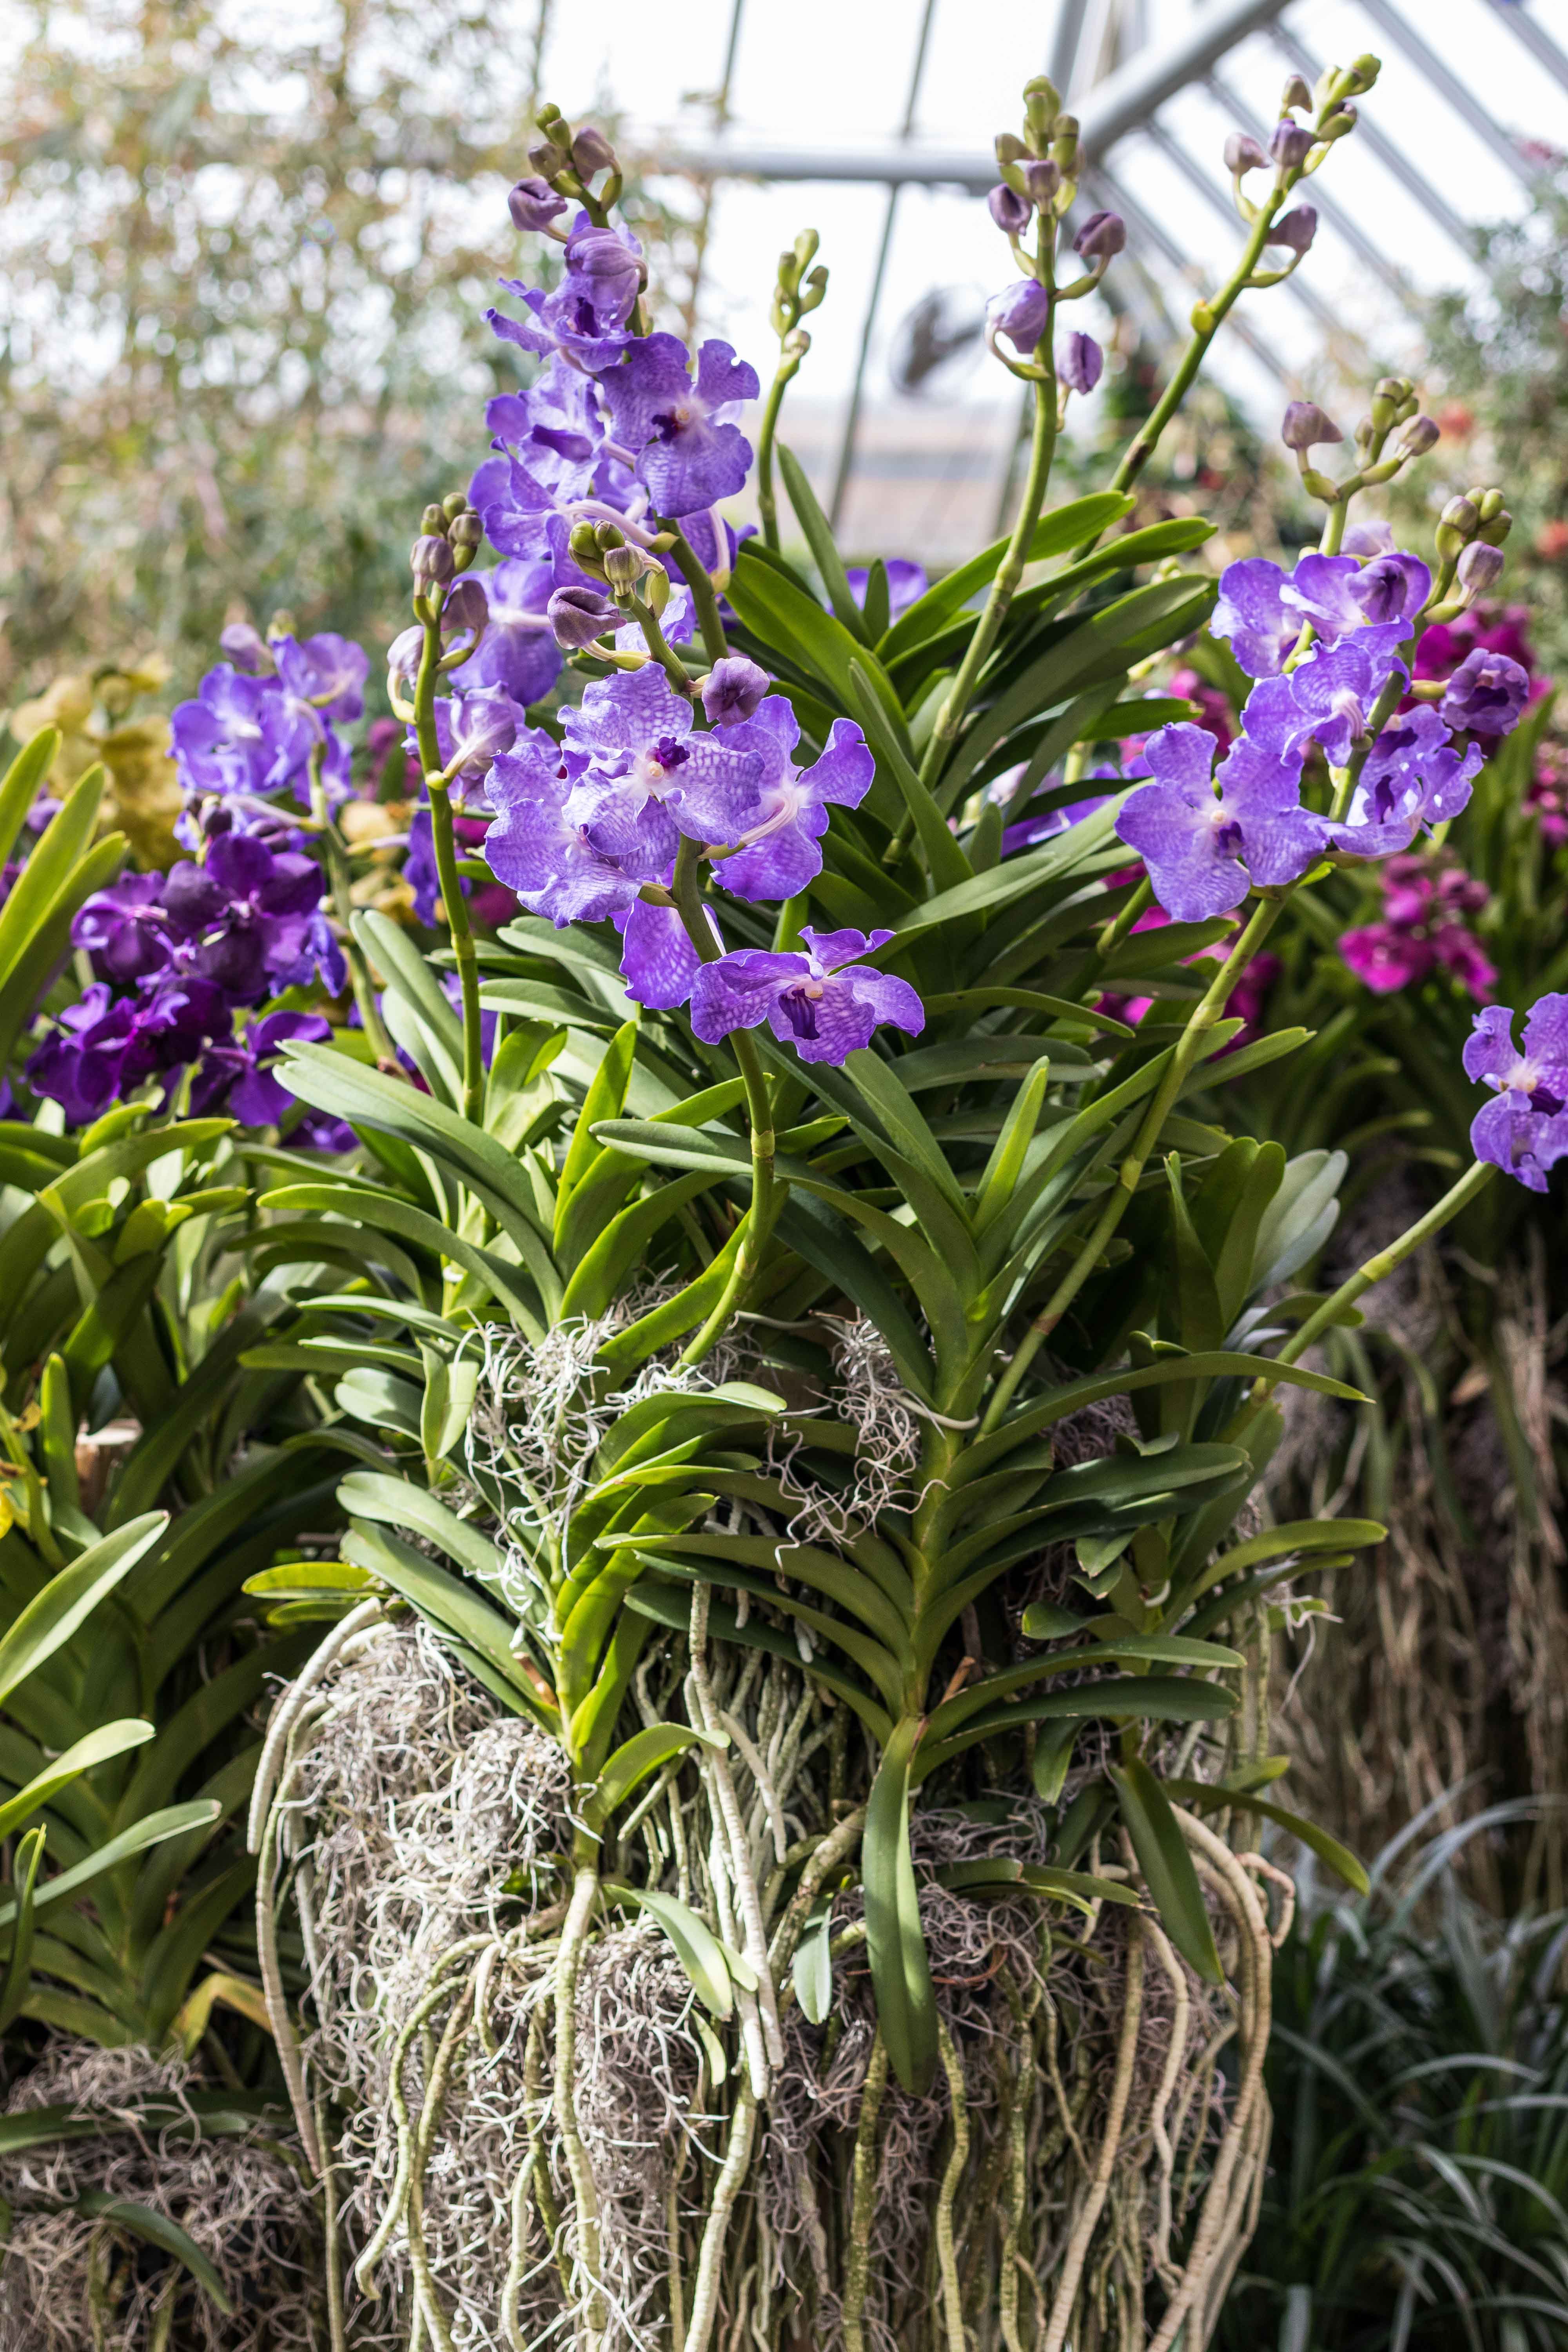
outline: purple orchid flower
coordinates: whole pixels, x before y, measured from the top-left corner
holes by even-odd
[[[258,796],[272,789],[272,772],[289,730],[280,693],[274,680],[243,676],[224,663],[204,676],[196,698],[176,706],[172,720],[173,751],[182,788],[190,794],[245,793]]]
[[[711,339],[700,346],[693,382],[688,348],[673,334],[656,333],[632,342],[623,364],[600,380],[620,444],[636,454],[637,477],[646,486],[655,512],[679,519],[716,504],[743,488],[752,451],[730,415],[732,410],[757,398],[760,387],[755,371],[723,342]]]
[[[1273,756],[1300,763],[1310,742],[1318,741],[1331,767],[1344,767],[1353,745],[1365,738],[1370,712],[1387,680],[1396,670],[1408,677],[1389,638],[1398,641],[1399,624],[1391,628],[1373,627],[1317,646],[1289,674],[1261,679],[1248,697],[1241,720],[1247,739]]]
[[[370,667],[370,656],[356,644],[333,633],[323,633],[300,643],[289,636],[276,640],[270,648],[283,687],[289,697],[321,714],[322,720],[350,724],[363,715],[363,688]]]
[[[477,650],[461,667],[461,688],[493,687],[503,688],[517,705],[527,707],[546,696],[560,672],[563,659],[545,609],[559,583],[553,558],[532,561],[511,559],[500,563],[489,574],[471,573],[466,577],[485,597],[487,624]]]
[[[1300,764],[1269,753],[1244,738],[1233,745],[1211,777],[1215,740],[1204,730],[1185,722],[1161,729],[1148,739],[1143,757],[1155,782],[1131,795],[1116,821],[1117,835],[1143,858],[1158,902],[1177,920],[1202,920],[1236,908],[1254,884],[1279,885],[1299,878],[1322,850],[1323,822],[1300,804]]]
[[[310,986],[318,980],[330,996],[341,996],[348,985],[348,969],[342,947],[331,918],[321,908],[308,918],[300,939],[299,954],[290,961],[275,961],[270,976],[279,989],[292,986]]]
[[[1521,664],[1504,654],[1477,647],[1461,662],[1449,677],[1439,708],[1439,716],[1452,728],[1490,737],[1506,735],[1517,725],[1530,695],[1530,676]]]
[[[874,761],[858,724],[841,718],[834,719],[826,749],[814,764],[802,772],[788,757],[802,731],[791,706],[783,697],[769,697],[747,723],[716,729],[715,736],[730,752],[743,752],[752,763],[749,782],[758,803],[758,814],[746,821],[736,852],[723,858],[720,875],[725,888],[748,900],[784,899],[802,890],[823,868],[820,842],[827,828],[829,804],[858,807],[874,781]]]
[[[885,570],[888,581],[889,625],[896,622],[929,591],[929,576],[925,567],[913,561],[895,557],[885,560]],[[869,568],[850,566],[846,572],[846,579],[857,604],[864,608],[869,580]]]
[[[69,1126],[86,1125],[126,1090],[125,1066],[128,1052],[136,1042],[135,1013],[132,1000],[111,1001],[110,988],[101,981],[86,989],[78,1003],[63,1012],[58,1026],[26,1062],[26,1076],[35,1093],[60,1103]]]
[[[648,1009],[670,1010],[687,1002],[702,961],[689,938],[678,908],[656,905],[640,897],[629,908],[613,918],[624,941],[620,970],[630,997]],[[702,908],[717,946],[723,947],[717,922],[710,908]],[[661,877],[668,888],[673,872]]]
[[[1549,1169],[1568,1153],[1568,995],[1552,992],[1538,999],[1526,1016],[1522,1052],[1513,1043],[1513,1011],[1493,1004],[1478,1013],[1462,1056],[1466,1076],[1497,1089],[1496,1098],[1483,1107],[1471,1124],[1471,1143],[1477,1156],[1511,1173],[1533,1192],[1545,1192]]]
[[[163,875],[123,875],[115,884],[86,899],[72,926],[72,943],[89,953],[100,979],[128,986],[168,966],[174,928],[163,901]]]
[[[167,876],[163,893],[171,922],[185,942],[181,961],[194,975],[220,987],[237,1000],[248,1001],[265,993],[270,973],[300,957],[310,917],[316,913],[321,896],[321,872],[310,857],[296,853],[273,854],[259,839],[231,832],[212,842],[205,866],[181,860]]]
[[[1395,630],[1389,642],[1397,645],[1408,633],[1430,590],[1430,572],[1418,558],[1394,551],[1381,552],[1363,569],[1352,555],[1329,556],[1313,550],[1300,558],[1290,574],[1263,558],[1244,559],[1226,567],[1210,627],[1214,635],[1229,639],[1237,663],[1252,677],[1278,677],[1305,623],[1310,623],[1320,640],[1331,646],[1352,633],[1377,626]]]
[[[593,846],[638,882],[654,880],[671,864],[681,834],[707,844],[731,843],[761,814],[761,791],[770,773],[758,745],[732,743],[742,729],[694,734],[691,704],[675,694],[662,670],[652,665],[589,685],[578,709],[563,712],[565,762],[572,783],[563,812],[568,822],[584,828]]]
[[[486,839],[486,856],[497,878],[516,893],[525,908],[563,929],[573,920],[595,921],[628,909],[637,902],[640,885],[595,845],[585,825],[565,814],[573,782],[560,748],[543,730],[528,730],[494,763],[487,793],[497,814]]]
[[[486,314],[494,333],[521,349],[538,354],[560,352],[590,374],[614,366],[633,340],[626,326],[641,289],[641,245],[623,228],[594,226],[586,213],[579,211],[563,249],[564,270],[561,284],[548,295],[518,280],[500,278],[502,289],[522,299],[530,316],[518,321],[493,309]]]
[[[1346,821],[1331,829],[1329,845],[1346,854],[1373,859],[1406,850],[1417,834],[1459,814],[1467,804],[1484,755],[1474,744],[1461,758],[1437,712],[1428,706],[1417,706],[1392,719],[1376,739],[1363,768]]]
[[[193,1116],[207,1116],[221,1108],[250,1128],[277,1127],[297,1099],[275,1074],[284,1045],[291,1039],[322,1043],[331,1038],[331,1025],[320,1015],[281,1010],[251,1023],[237,1044],[210,1050],[192,1083],[190,1101]]]
[[[443,698],[435,703],[436,731],[444,769],[461,756],[461,764],[454,770],[454,782],[469,790],[481,784],[496,756],[510,747],[520,727],[526,725],[526,712],[502,685],[477,687],[471,691],[465,688],[452,698]],[[405,749],[417,754],[417,737],[412,727],[405,739]]]
[[[868,936],[851,929],[825,934],[807,927],[801,931],[804,952],[734,951],[700,968],[691,989],[690,1015],[695,1034],[712,1044],[739,1028],[753,1028],[765,1020],[777,1039],[794,1045],[803,1061],[841,1066],[851,1052],[868,1045],[878,1024],[888,1023],[916,1035],[924,1028],[924,1007],[909,982],[859,961],[894,936],[879,929]]]

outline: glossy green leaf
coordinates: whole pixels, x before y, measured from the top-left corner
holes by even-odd
[[[910,2094],[923,2096],[933,2079],[938,2058],[937,2014],[909,1838],[910,1769],[921,1725],[906,1720],[897,1725],[883,1752],[868,1800],[861,1848],[868,1951],[879,2021],[897,2080]]]
[[[828,519],[820,508],[801,465],[788,447],[780,442],[775,454],[787,495],[810,551],[835,614],[850,634],[868,646],[876,640],[852,593]]]
[[[663,1930],[700,1998],[714,2016],[726,2020],[733,2010],[733,1981],[725,1949],[696,1912],[670,1894],[618,1884],[612,1890],[616,1899],[629,1902],[647,1911]]]
[[[951,572],[903,614],[878,648],[885,661],[893,661],[938,630],[991,582],[1011,541],[1004,537]],[[1042,517],[1032,536],[1026,562],[1042,562],[1093,539],[1132,510],[1135,501],[1130,493],[1101,490],[1068,503]]]
[[[232,2315],[235,2308],[211,2260],[179,2224],[163,2212],[142,2202],[100,2191],[89,2191],[72,2200],[72,2210],[140,2239],[174,2257],[188,2271],[224,2315]]]
[[[1205,1980],[1218,1985],[1225,1979],[1195,1865],[1162,1783],[1141,1758],[1133,1757],[1123,1767],[1109,1766],[1110,1777],[1117,1791],[1121,1814],[1151,1896],[1175,1948]]]
[[[13,1860],[12,1881],[15,1915],[10,1948],[0,1980],[0,2032],[7,2032],[16,2020],[29,1989],[35,1935],[34,1927],[37,1885],[46,1839],[46,1827],[41,1823],[20,1838]]]
[[[168,1523],[167,1512],[148,1513],[93,1545],[54,1577],[16,1617],[0,1638],[0,1701],[73,1637],[98,1604],[151,1548]]]
[[[35,1910],[40,1910],[75,1894],[124,1861],[153,1845],[198,1829],[211,1828],[222,1816],[223,1807],[216,1800],[200,1799],[163,1809],[132,1825],[78,1864],[44,1882],[35,1895]],[[14,1896],[0,1902],[0,1928],[10,1925],[17,1912]]]
[[[792,1979],[801,2011],[814,2026],[825,2023],[832,2005],[833,1978],[831,1948],[832,1927],[832,1903],[830,1898],[816,1905],[801,1935],[792,1962]]]
[[[1164,1784],[1169,1794],[1195,1811],[1239,1810],[1260,1814],[1319,1856],[1358,1895],[1367,1895],[1370,1884],[1365,1867],[1352,1852],[1321,1827],[1299,1815],[1258,1796],[1255,1790],[1237,1791],[1211,1785],[1173,1779]]]
[[[127,1717],[98,1727],[73,1743],[0,1807],[0,1838],[8,1837],[60,1790],[87,1771],[156,1737],[154,1725],[142,1719]]]

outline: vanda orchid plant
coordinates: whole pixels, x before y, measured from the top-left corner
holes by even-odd
[[[1273,1799],[1266,1670],[1271,1607],[1383,1533],[1370,1521],[1264,1525],[1252,1499],[1279,1431],[1279,1386],[1356,1394],[1301,1364],[1315,1340],[1500,1167],[1531,1183],[1568,1148],[1568,1003],[1537,1007],[1521,1047],[1490,1010],[1470,1051],[1480,1160],[1433,1213],[1327,1298],[1289,1287],[1333,1224],[1343,1159],[1226,1131],[1227,1081],[1300,1046],[1304,1031],[1238,1039],[1231,1001],[1304,877],[1399,852],[1453,813],[1523,697],[1506,660],[1412,689],[1415,637],[1494,575],[1500,499],[1444,518],[1433,563],[1344,526],[1352,501],[1431,444],[1408,383],[1382,383],[1343,480],[1310,463],[1334,428],[1296,403],[1284,434],[1330,513],[1322,548],[1296,565],[1183,570],[1211,532],[1198,519],[1136,523],[1135,483],[1232,305],[1299,266],[1316,216],[1289,196],[1352,128],[1375,60],[1287,86],[1271,147],[1228,142],[1244,251],[1106,489],[1052,508],[1051,465],[1068,400],[1097,381],[1100,349],[1058,315],[1096,289],[1125,242],[1113,213],[1076,228],[1077,124],[1037,79],[989,204],[1022,275],[991,307],[990,348],[1034,393],[1031,457],[1013,531],[936,584],[893,562],[850,573],[778,425],[826,282],[809,234],[779,265],[778,360],[753,452],[761,532],[740,542],[721,512],[754,466],[740,415],[763,387],[728,346],[657,332],[607,142],[547,109],[512,220],[563,247],[560,276],[493,321],[535,373],[488,409],[493,453],[421,526],[390,691],[420,776],[405,879],[451,940],[429,951],[368,900],[378,849],[344,797],[363,668],[338,641],[244,633],[176,721],[191,859],[83,909],[103,992],[37,1050],[29,1082],[80,1117],[153,1077],[258,1126],[233,1138],[275,1308],[245,1369],[299,1381],[353,1467],[336,1492],[349,1528],[250,1579],[279,1623],[330,1626],[276,1706],[251,1792],[260,1973],[325,2226],[329,2341],[337,2346],[1039,2348],[1206,2342],[1254,2222],[1266,2155],[1269,1963],[1293,1891],[1257,1843],[1268,1822],[1358,1880],[1354,1860]],[[1147,683],[1206,626],[1257,681],[1219,772],[1192,705]],[[521,906],[494,934],[477,917],[500,886]],[[779,484],[802,544],[782,551]]]

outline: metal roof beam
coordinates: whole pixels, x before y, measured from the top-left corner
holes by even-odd
[[[1536,175],[1515,143],[1475,98],[1469,89],[1426,45],[1388,0],[1358,0],[1358,5],[1388,38],[1397,46],[1454,110],[1527,188],[1532,186]]]
[[[1487,0],[1487,4],[1564,90],[1568,90],[1568,58],[1528,12],[1521,0]]]
[[[1100,183],[1139,241],[1150,246],[1184,277],[1194,266],[1184,252],[1102,163],[1093,170],[1091,177]],[[1288,386],[1292,379],[1269,349],[1232,309],[1224,321],[1275,379]]]
[[[1470,261],[1475,259],[1474,230],[1381,130],[1363,107],[1353,136],[1392,173]],[[1315,82],[1323,68],[1287,25],[1277,24],[1273,29],[1273,40],[1288,60],[1310,82]]]

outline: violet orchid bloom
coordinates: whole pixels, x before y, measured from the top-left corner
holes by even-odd
[[[230,832],[212,842],[205,866],[181,860],[167,876],[164,896],[171,920],[185,943],[182,960],[193,974],[220,987],[237,1001],[251,1000],[266,992],[270,973],[299,957],[310,919],[321,905],[321,872],[310,857],[292,852],[276,856],[255,837]]]
[[[1530,674],[1514,659],[1500,652],[1478,647],[1465,657],[1449,677],[1438,709],[1440,717],[1452,728],[1495,739],[1508,733],[1517,725],[1530,695]]]
[[[1395,624],[1392,629],[1373,627],[1316,646],[1289,674],[1261,679],[1249,695],[1241,718],[1246,738],[1276,757],[1300,763],[1310,742],[1318,741],[1331,767],[1343,768],[1354,745],[1365,738],[1371,711],[1386,682],[1394,672],[1408,676],[1394,649],[1401,630]]]
[[[342,996],[348,984],[348,970],[343,950],[331,918],[321,908],[308,918],[296,957],[291,961],[276,960],[270,976],[278,988],[313,985],[318,980],[330,996]]]
[[[648,1009],[670,1010],[687,1003],[702,961],[690,940],[678,908],[656,905],[640,897],[631,907],[613,918],[624,941],[620,970],[629,996]],[[717,946],[721,950],[722,941],[712,908],[702,908]],[[667,888],[673,876],[667,873],[662,878]]]
[[[488,574],[469,573],[466,578],[485,595],[487,623],[477,649],[461,667],[460,683],[464,692],[479,687],[502,688],[517,705],[525,707],[543,699],[560,673],[563,659],[545,608],[559,582],[554,559],[507,560]]]
[[[293,1040],[324,1043],[331,1036],[330,1024],[320,1015],[281,1010],[251,1023],[237,1044],[209,1050],[193,1081],[190,1100],[193,1115],[206,1116],[222,1108],[249,1128],[277,1127],[297,1099],[275,1073],[285,1045]]]
[[[1484,1003],[1489,1001],[1500,976],[1474,934],[1459,921],[1441,922],[1431,936],[1435,958],[1475,1001]]]
[[[274,679],[247,677],[223,663],[203,677],[196,698],[175,706],[171,723],[173,753],[182,788],[191,795],[241,793],[260,795],[272,789],[272,772],[289,730],[281,694]]]
[[[1476,1155],[1512,1174],[1532,1191],[1545,1192],[1549,1169],[1568,1153],[1568,995],[1552,992],[1538,999],[1526,1016],[1522,1051],[1513,1043],[1513,1010],[1500,1005],[1487,1006],[1478,1014],[1462,1056],[1466,1076],[1497,1089],[1496,1098],[1483,1107],[1471,1124],[1470,1138]]]
[[[1205,730],[1185,722],[1161,729],[1148,738],[1143,755],[1154,782],[1129,797],[1116,821],[1116,833],[1144,860],[1157,900],[1178,920],[1202,920],[1233,909],[1255,884],[1279,885],[1297,879],[1321,852],[1325,830],[1321,819],[1300,805],[1300,764],[1269,754],[1243,737],[1232,747],[1211,777],[1215,743]]]
[[[135,1040],[135,1013],[132,1000],[112,1001],[109,984],[96,982],[60,1016],[59,1024],[26,1063],[26,1078],[35,1093],[60,1103],[69,1127],[85,1125],[127,1090],[126,1061]]]
[[[360,646],[335,634],[323,632],[300,643],[288,636],[275,640],[270,647],[279,677],[288,695],[321,714],[323,720],[342,724],[357,720],[363,713],[363,691],[371,659]]]
[[[1373,859],[1405,851],[1419,834],[1459,814],[1469,801],[1474,779],[1484,760],[1479,747],[1473,744],[1461,759],[1436,711],[1424,705],[1397,715],[1381,730],[1365,761],[1345,821],[1330,828],[1330,845],[1340,853]]]
[[[595,921],[630,908],[637,899],[639,886],[594,844],[585,826],[565,814],[573,783],[559,746],[542,730],[530,730],[519,737],[511,751],[500,756],[491,772],[487,793],[497,813],[486,840],[486,856],[497,878],[516,893],[526,908],[563,929],[574,920]]]
[[[673,861],[681,834],[706,844],[731,843],[761,814],[761,791],[774,774],[756,744],[732,745],[730,739],[747,730],[726,730],[694,735],[691,703],[674,693],[661,668],[652,664],[587,686],[580,708],[563,712],[564,762],[571,782],[563,814],[570,824],[584,828],[595,848],[639,883],[656,879]]]
[[[437,741],[444,770],[460,759],[460,764],[453,770],[453,782],[470,790],[481,784],[496,756],[511,746],[520,727],[526,725],[526,712],[502,685],[478,687],[470,691],[465,690],[435,702],[435,721]],[[408,751],[418,753],[417,734],[411,727],[405,741]]]
[[[1304,624],[1310,623],[1320,641],[1331,646],[1354,632],[1380,626],[1394,632],[1385,642],[1396,646],[1407,634],[1430,589],[1430,572],[1418,558],[1392,551],[1381,552],[1364,569],[1350,555],[1331,556],[1310,550],[1289,574],[1265,558],[1244,559],[1228,566],[1221,575],[1220,593],[1210,625],[1213,634],[1229,639],[1238,665],[1252,677],[1277,677]]]
[[[886,559],[884,565],[888,584],[889,625],[895,623],[927,593],[930,583],[926,568],[913,561],[895,557]],[[846,572],[847,581],[856,603],[864,609],[869,580],[869,569],[866,567],[848,567]]]
[[[518,280],[500,278],[502,289],[521,299],[530,316],[520,321],[492,309],[486,315],[494,333],[521,349],[538,354],[560,352],[589,374],[615,366],[633,340],[626,325],[637,299],[642,281],[641,246],[624,228],[594,226],[586,213],[579,211],[563,249],[564,271],[560,284],[548,295]]]
[[[749,901],[784,899],[804,889],[823,869],[821,840],[827,829],[829,805],[858,807],[874,778],[874,760],[858,723],[836,718],[823,755],[803,772],[789,759],[802,731],[790,703],[782,697],[769,697],[747,723],[716,729],[714,737],[731,752],[744,753],[752,765],[748,782],[757,799],[757,814],[747,819],[734,853],[723,857],[718,868],[725,888]]]
[[[731,416],[732,410],[757,398],[760,388],[756,372],[722,341],[710,340],[701,345],[693,381],[688,348],[673,334],[658,332],[633,341],[623,364],[600,380],[619,442],[636,456],[636,469],[657,513],[678,519],[710,507],[742,488],[752,459],[752,448]]]
[[[700,689],[704,710],[711,727],[738,724],[752,718],[767,694],[773,680],[759,666],[743,656],[727,656],[718,660],[702,682]]]
[[[868,1045],[878,1024],[890,1024],[916,1035],[924,1028],[925,1011],[917,993],[906,981],[858,961],[895,936],[888,930],[819,932],[808,927],[801,930],[804,952],[734,951],[700,968],[691,990],[691,1024],[698,1038],[713,1044],[739,1028],[753,1028],[765,1020],[776,1039],[794,1045],[802,1061],[842,1066],[851,1052]]]
[[[169,966],[175,928],[163,902],[163,877],[160,874],[127,875],[85,901],[72,924],[72,944],[90,954],[98,978],[127,986]]]

